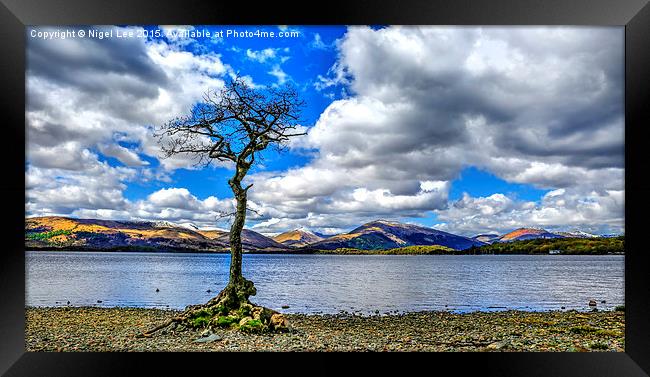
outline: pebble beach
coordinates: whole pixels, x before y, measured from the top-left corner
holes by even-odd
[[[588,312],[566,311],[533,312],[513,311],[457,313],[445,312],[418,312],[397,314],[359,315],[345,313],[332,315],[285,314],[291,328],[288,332],[272,334],[249,334],[229,329],[216,330],[207,343],[202,330],[160,331],[149,337],[138,337],[141,333],[180,313],[180,311],[134,308],[64,307],[28,307],[26,311],[26,351],[93,352],[210,351],[406,351],[519,352],[523,351],[580,352],[607,351],[624,352],[625,342],[624,336],[625,320],[624,311],[602,311]]]

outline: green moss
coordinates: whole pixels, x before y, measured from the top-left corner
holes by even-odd
[[[239,318],[238,317],[227,315],[229,316],[219,316],[217,319],[217,325],[221,327],[229,327],[233,324],[235,324],[239,322]]]
[[[210,309],[203,309],[196,312],[193,317],[189,318],[189,324],[193,327],[197,328],[202,327],[206,327],[214,315],[213,311]]]
[[[239,328],[240,330],[245,332],[256,333],[262,332],[264,331],[264,327],[263,323],[259,320],[251,320],[242,325]]]
[[[246,305],[242,305],[239,309],[238,312],[239,316],[242,317],[246,317],[251,315],[251,309],[250,307]]]
[[[208,317],[202,316],[200,317],[195,317],[191,319],[190,320],[190,325],[195,328],[198,328],[205,327],[209,324],[211,317]]]

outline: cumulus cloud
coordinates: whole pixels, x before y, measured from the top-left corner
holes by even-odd
[[[182,50],[177,42],[153,41],[137,38],[99,40],[90,38],[55,40],[30,39],[27,48],[27,104],[26,108],[27,134],[26,154],[28,165],[26,172],[28,184],[26,210],[28,214],[69,214],[75,211],[101,211],[105,214],[126,209],[128,202],[122,195],[129,180],[170,180],[166,172],[179,168],[193,168],[194,161],[188,156],[176,156],[172,159],[162,159],[160,168],[152,170],[141,156],[160,158],[160,149],[152,134],[153,127],[187,111],[202,95],[206,88],[217,89],[223,86],[222,77],[231,71],[214,52],[197,54]],[[106,157],[114,157],[125,166],[116,167],[101,162],[100,154]]]
[[[214,196],[210,196],[204,199],[199,199],[186,188],[177,187],[159,189],[143,199],[135,201],[125,201],[122,207],[86,208],[80,208],[72,211],[71,215],[76,217],[85,218],[115,219],[128,220],[141,220],[146,221],[161,220],[179,223],[191,223],[201,228],[214,228],[218,223],[223,227],[227,227],[228,222],[232,219],[231,215],[235,210],[235,201],[231,198],[220,199]],[[254,220],[269,220],[264,216],[262,207],[252,201],[247,204],[249,208],[255,210],[249,212],[248,217]]]
[[[142,166],[150,164],[146,161],[142,161],[136,152],[133,151],[118,144],[99,144],[98,147],[100,152],[106,156],[113,157],[117,159],[125,165],[128,166]]]
[[[27,51],[27,158],[37,164],[40,157],[67,143],[70,158],[83,158],[84,151],[93,149],[116,158],[128,166],[144,165],[136,152],[119,145],[115,139],[116,135],[139,146],[140,152],[155,158],[160,156],[159,146],[151,136],[153,126],[158,125],[187,110],[200,99],[206,88],[217,89],[223,86],[222,78],[231,69],[222,63],[219,56],[213,52],[196,55],[160,40],[154,42],[139,38],[117,39],[80,39],[50,40],[29,39]],[[179,158],[170,161],[162,160],[162,166],[167,169],[192,166],[192,160]],[[74,71],[64,67],[75,67]],[[74,152],[71,145],[76,145]]]
[[[128,203],[122,194],[126,186],[124,182],[133,180],[138,177],[135,169],[123,167],[111,167],[107,163],[94,160],[92,164],[86,166],[84,170],[73,170],[55,167],[37,167],[33,165],[29,166],[26,172],[26,212],[31,215],[43,216],[48,215],[60,215],[69,214],[81,208],[90,209],[125,209]]]
[[[282,171],[255,173],[248,178],[254,185],[250,192],[251,202],[261,213],[250,217],[258,230],[272,233],[301,225],[317,231],[335,232],[375,218],[423,217],[436,212],[443,229],[467,233],[537,225],[553,229],[574,226],[587,230],[622,229],[624,155],[623,74],[623,28],[527,27],[523,28],[411,27],[351,27],[336,44],[337,60],[328,73],[317,77],[314,87],[318,90],[341,91],[343,95],[326,108],[305,136],[294,139],[288,146],[295,152],[308,152],[312,158],[306,165]],[[224,77],[235,73],[216,53],[195,54],[181,49],[171,41],[129,40],[125,42],[78,39],[56,42],[30,41],[28,48],[28,159],[31,165],[27,178],[32,183],[28,209],[53,212],[72,209],[48,201],[43,169],[57,169],[67,180],[81,179],[80,172],[91,168],[116,177],[96,189],[101,200],[92,203],[71,190],[67,193],[83,202],[76,214],[122,215],[167,219],[208,221],[196,213],[204,211],[211,216],[230,205],[227,199],[198,199],[185,189],[169,189],[151,194],[146,200],[130,203],[120,196],[125,179],[154,179],[180,167],[192,168],[192,160],[183,156],[161,161],[163,173],[146,168],[143,156],[158,157],[158,145],[151,137],[151,127],[188,110],[207,87],[220,88]],[[448,201],[451,183],[467,165],[484,169],[507,181],[553,190],[538,202],[519,201],[502,194]],[[245,50],[248,59],[267,65],[279,85],[291,79],[281,66],[288,56],[284,49]],[[120,171],[97,161],[98,153],[116,158],[124,164]],[[74,72],[55,67],[79,66]]]
[[[321,76],[315,85],[318,90],[338,86],[351,90],[348,97],[331,103],[305,137],[291,145],[316,151],[316,158],[304,167],[274,174],[266,173],[253,177],[257,189],[251,192],[255,198],[280,210],[293,225],[301,215],[305,225],[317,214],[327,213],[345,223],[350,217],[359,220],[383,214],[381,203],[392,202],[392,216],[425,216],[428,211],[436,211],[442,217],[455,213],[453,207],[447,208],[446,190],[440,190],[440,200],[422,200],[422,182],[435,181],[448,185],[466,165],[483,168],[510,182],[523,183],[546,189],[564,188],[573,190],[571,211],[584,215],[587,207],[576,204],[591,197],[589,191],[595,188],[612,193],[623,190],[623,30],[619,28],[535,28],[389,27],[385,28],[351,27],[338,44],[339,57],[327,76]],[[559,203],[546,201],[528,219],[510,220],[509,225],[538,224],[548,226],[579,223],[579,215],[568,216],[569,209],[560,208],[556,217],[551,209]],[[620,206],[601,206],[609,214],[594,218],[621,228]],[[510,203],[508,197],[494,196],[481,209],[494,212],[502,206],[531,204]],[[371,205],[357,205],[361,196],[375,199]],[[268,229],[277,228],[281,222],[267,223]],[[520,214],[509,211],[516,218]]]
[[[624,233],[624,192],[620,190],[604,190],[581,192],[574,189],[558,189],[549,192],[538,202],[516,200],[499,193],[484,197],[473,197],[465,193],[462,198],[451,203],[447,209],[435,211],[442,222],[434,227],[442,230],[451,231],[468,236],[473,236],[481,233],[494,232],[502,234],[521,227],[538,227],[553,231],[569,231],[580,230],[598,234],[605,233]]]

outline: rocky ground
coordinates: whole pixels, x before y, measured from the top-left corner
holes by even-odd
[[[478,312],[463,314],[443,312],[422,312],[403,314],[363,316],[349,314],[331,315],[286,315],[291,329],[286,333],[261,335],[248,334],[233,330],[219,330],[208,338],[199,331],[189,330],[178,332],[157,333],[150,338],[141,338],[136,335],[180,313],[166,310],[129,308],[60,307],[56,308],[26,308],[26,351],[33,351],[573,351],[624,351],[624,312],[606,311],[582,313],[573,311],[537,312],[506,311],[502,312]]]

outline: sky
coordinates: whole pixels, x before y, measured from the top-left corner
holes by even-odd
[[[246,227],[268,235],[299,228],[327,234],[342,233],[378,218],[417,224],[465,236],[489,233],[503,234],[520,227],[605,234],[624,233],[624,29],[620,27],[585,27],[251,26],[83,26],[27,28],[26,115],[26,216],[61,216],[125,220],[158,220],[194,224],[201,228],[228,228],[228,220],[220,215],[232,212],[235,201],[226,181],[233,173],[227,165],[200,166],[189,156],[163,157],[153,132],[167,121],[188,113],[207,90],[218,90],[237,75],[259,90],[291,84],[306,102],[300,124],[306,135],[293,138],[282,152],[267,150],[262,161],[249,172],[244,183],[252,183]]]

